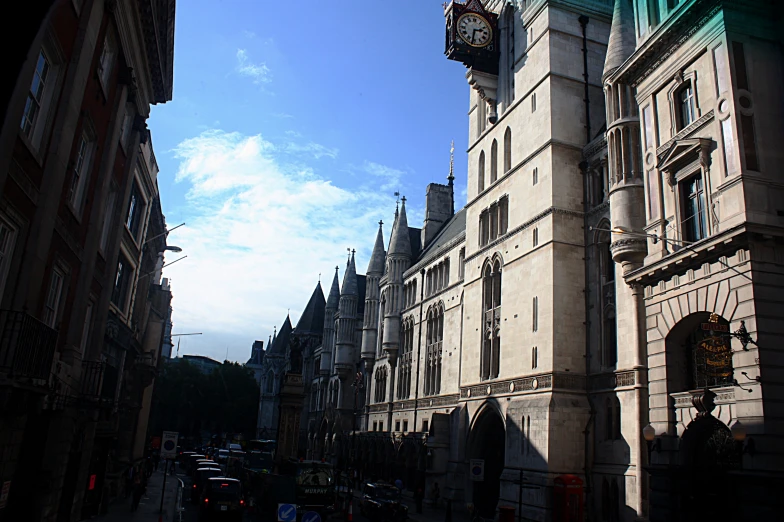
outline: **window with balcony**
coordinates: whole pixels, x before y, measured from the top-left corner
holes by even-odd
[[[86,191],[95,148],[95,135],[85,121],[85,127],[78,139],[73,159],[72,158],[71,184],[68,196],[68,202],[71,207],[77,216],[81,216]]]
[[[7,281],[17,236],[18,232],[17,226],[9,219],[4,215],[0,213],[0,302],[4,293],[5,285]]]
[[[436,395],[440,393],[441,385],[442,349],[443,342],[444,320],[444,307],[443,303],[438,303],[428,309],[427,318],[425,367],[424,376],[425,380],[424,385],[424,395]]]
[[[493,263],[487,263],[483,271],[482,283],[483,287],[483,327],[480,375],[483,380],[497,378],[500,371],[500,340],[502,273],[500,260],[496,259]]]
[[[135,181],[132,186],[131,195],[129,201],[125,224],[135,240],[139,241],[139,236],[142,226],[143,216],[145,208],[145,202],[142,196],[141,191],[137,183]]]
[[[684,241],[695,242],[704,239],[707,235],[707,218],[703,180],[702,173],[698,172],[690,177],[685,179],[679,183],[682,209],[681,228]]]
[[[128,305],[128,300],[130,292],[130,286],[132,283],[134,267],[121,252],[119,257],[117,269],[115,277],[114,287],[112,293],[111,300],[120,311],[124,313]]]
[[[63,270],[56,266],[52,268],[44,309],[43,318],[43,322],[51,328],[55,328],[58,320],[59,320],[60,306],[62,298],[65,275]]]

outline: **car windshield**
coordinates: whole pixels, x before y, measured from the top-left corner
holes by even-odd
[[[314,467],[312,468],[301,468],[298,470],[296,480],[298,485],[319,486],[327,486],[332,485],[333,477],[331,470],[324,467]]]

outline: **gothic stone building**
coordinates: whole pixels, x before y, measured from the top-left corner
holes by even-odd
[[[777,419],[782,300],[775,290],[784,270],[782,252],[782,179],[774,170],[784,129],[779,91],[782,83],[781,10],[774,2],[705,0],[473,0],[445,5],[447,57],[465,63],[470,90],[467,206],[455,213],[451,170],[448,185],[428,185],[423,228],[408,227],[405,200],[396,214],[387,246],[380,228],[365,277],[357,276],[352,255],[340,289],[336,274],[326,306],[322,343],[304,361],[311,384],[304,454],[414,486],[439,482],[443,497],[474,504],[488,517],[504,504],[519,510],[524,520],[557,520],[566,511],[583,510],[588,521],[691,520],[728,515],[741,519],[774,519],[779,499],[771,492],[782,483],[781,426]],[[578,485],[584,497],[576,505],[559,494],[562,484]]]

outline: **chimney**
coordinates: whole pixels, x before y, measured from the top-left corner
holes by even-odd
[[[421,236],[422,240],[422,249],[424,250],[438,233],[446,222],[454,215],[453,185],[444,185],[432,183],[427,186],[426,199],[425,218]]]

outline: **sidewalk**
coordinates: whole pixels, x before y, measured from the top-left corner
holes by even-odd
[[[413,493],[405,489],[402,495],[402,501],[408,508],[408,520],[411,522],[445,522],[446,518],[446,500],[442,498],[439,503],[438,507],[433,507],[430,499],[426,499],[423,503],[422,514],[416,513],[416,504],[413,497]],[[451,522],[470,522],[470,515],[464,502],[455,502],[452,503]],[[359,520],[363,519],[359,513],[358,506],[362,496],[360,491],[357,487],[354,491],[355,508],[354,519]]]
[[[402,497],[403,502],[408,506],[409,520],[413,522],[444,522],[446,519],[446,499],[440,499],[438,507],[433,507],[430,499],[426,499],[423,503],[423,508],[421,514],[416,513],[416,504],[413,498],[413,493],[405,491]],[[451,522],[470,522],[470,516],[468,511],[464,502],[452,502],[451,517]]]
[[[178,489],[179,483],[177,475],[170,475],[166,477],[166,487],[163,505],[163,513],[160,513],[161,494],[163,485],[163,471],[157,471],[152,474],[148,481],[147,491],[142,497],[136,512],[130,512],[131,499],[119,499],[110,505],[106,514],[90,520],[97,522],[175,522],[179,520],[176,511]]]

